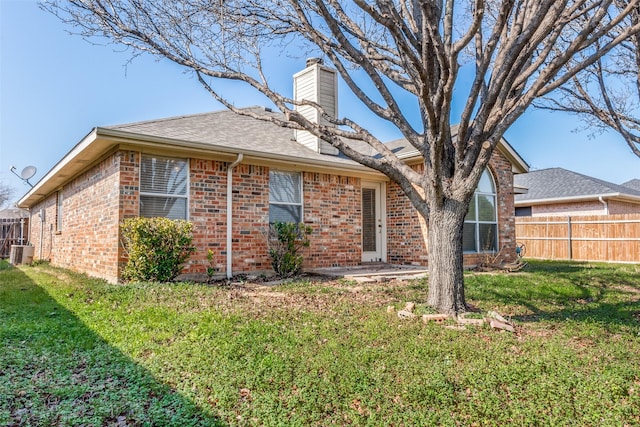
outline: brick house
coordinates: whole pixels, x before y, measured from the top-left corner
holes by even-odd
[[[515,195],[515,202],[516,216],[573,216],[630,214],[640,213],[640,180],[632,180],[620,185],[609,182],[560,168],[550,168],[521,174],[514,178],[515,185],[526,188],[527,192]]]
[[[197,249],[183,273],[196,277],[205,274],[207,248],[214,252],[214,263],[220,272],[229,276],[236,273],[271,271],[265,234],[269,222],[277,220],[303,221],[312,227],[311,245],[305,255],[305,268],[357,265],[371,261],[424,265],[427,261],[425,224],[396,184],[380,173],[350,160],[322,141],[305,132],[296,132],[227,111],[221,111],[121,125],[95,128],[63,157],[19,202],[19,206],[31,211],[30,240],[35,247],[35,258],[48,259],[54,264],[116,282],[127,258],[120,243],[119,224],[125,218],[135,216],[163,216],[189,219],[194,225],[194,242]],[[527,171],[528,166],[506,141],[502,141],[483,176],[476,193],[464,232],[465,263],[474,265],[480,252],[501,250],[508,262],[515,255],[513,175]],[[294,76],[294,96],[319,102],[327,109],[337,111],[336,72],[313,61],[304,70]],[[398,140],[388,143],[400,158],[419,167],[421,157],[406,141]],[[265,114],[277,114],[260,107],[252,107]]]

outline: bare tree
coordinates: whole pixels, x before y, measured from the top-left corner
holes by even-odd
[[[605,55],[576,75],[555,96],[536,102],[537,107],[574,113],[582,116],[590,127],[600,130],[613,129],[622,137],[636,156],[640,157],[640,35],[636,32]],[[640,8],[636,6],[627,19],[630,25],[637,25],[640,20]],[[610,40],[613,34],[609,34],[600,43]]]
[[[52,0],[42,5],[87,37],[103,37],[133,49],[134,54],[147,52],[190,68],[213,97],[233,111],[293,129],[306,130],[328,142],[354,160],[385,174],[398,184],[428,225],[429,285],[428,303],[442,312],[457,313],[466,310],[463,279],[462,234],[464,218],[480,178],[503,134],[535,101],[570,82],[574,76],[638,32],[640,25],[628,19],[640,1],[588,0],[376,0],[84,0]],[[348,116],[332,117],[320,106],[308,101],[296,101],[272,85],[265,70],[274,53],[289,50],[319,56],[330,62],[356,97],[381,120],[395,126],[423,158],[423,172],[407,166],[363,124]],[[220,80],[243,82],[265,96],[282,112],[282,116],[265,116],[235,107],[217,87]],[[303,104],[318,109],[324,120],[315,124],[295,109]],[[419,114],[419,124],[410,121],[403,98],[411,97]],[[355,150],[348,140],[367,142],[379,155],[373,156]],[[461,115],[452,118],[453,93],[465,102]],[[470,84],[459,72],[465,64],[472,73]],[[452,123],[458,123],[456,138],[452,134]]]
[[[4,206],[4,204],[10,200],[13,194],[13,189],[10,187],[4,184],[0,184],[0,207]]]

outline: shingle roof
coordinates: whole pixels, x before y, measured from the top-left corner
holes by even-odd
[[[204,149],[227,154],[243,154],[245,159],[249,158],[326,168],[355,171],[366,174],[380,174],[340,154],[336,156],[319,153],[304,146],[294,140],[293,129],[284,128],[270,122],[236,114],[227,110],[213,112],[101,127],[96,127],[80,141],[57,163],[47,173],[17,204],[21,207],[29,207],[58,187],[65,184],[68,177],[79,173],[100,155],[122,141],[138,144],[152,143],[165,148],[185,150]],[[500,147],[518,171],[528,170],[528,164],[504,141]],[[392,141],[389,146],[403,158],[410,158],[419,153],[405,140]],[[349,145],[354,149],[366,155],[375,156],[380,154],[365,142],[348,140]],[[249,107],[260,114],[271,114],[275,116],[282,116],[262,107]]]
[[[502,138],[497,148],[503,153],[512,164],[513,169],[516,174],[528,172],[529,166],[508,142],[503,138]],[[387,142],[384,144],[401,159],[412,158],[418,155],[418,150],[414,147],[405,139],[401,138]],[[451,127],[452,137],[457,138],[458,125],[454,125]]]
[[[527,194],[516,194],[515,199],[516,203],[528,201],[537,201],[547,199],[571,199],[604,196],[630,196],[634,198],[640,198],[640,191],[634,189],[595,178],[561,168],[551,168],[531,172],[514,176],[514,184],[528,189]]]
[[[179,116],[147,121],[103,127],[105,129],[127,132],[132,134],[209,144],[213,146],[245,151],[249,150],[270,154],[310,160],[319,160],[340,164],[359,165],[341,153],[337,155],[320,154],[296,142],[293,130],[277,126],[273,123],[234,113],[228,110],[215,111],[201,114]],[[389,148],[401,158],[417,156],[418,152],[406,139],[402,138],[385,143]],[[378,152],[369,145],[360,141],[348,140],[349,145],[361,153],[372,156],[380,156]],[[528,170],[528,166],[505,140],[501,142],[512,154],[512,162],[517,163],[521,169]],[[271,111],[262,107],[250,107],[246,110],[252,110],[262,115],[271,115],[275,117],[282,117],[281,113]],[[452,130],[455,136],[458,127],[453,125]]]
[[[625,187],[633,189],[637,191],[640,191],[640,179],[633,179],[631,180],[626,182],[622,184],[621,185]]]
[[[345,164],[356,165],[358,164],[342,155],[337,156],[320,154],[294,141],[294,130],[281,127],[267,121],[257,120],[251,117],[239,115],[228,110],[181,116],[134,123],[102,127],[108,129],[129,132],[134,134],[209,144],[213,146],[241,150],[247,150],[304,159],[328,161]],[[262,107],[250,107],[261,114],[277,116],[282,114],[272,112]]]

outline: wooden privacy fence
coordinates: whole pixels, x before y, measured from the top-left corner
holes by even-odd
[[[28,219],[8,218],[0,218],[0,258],[9,258],[11,245],[25,245],[28,241]]]
[[[640,214],[627,214],[623,215],[612,215],[561,217],[557,216],[539,217],[516,217],[516,238],[519,243],[523,243],[526,247],[525,257],[548,259],[640,263]]]

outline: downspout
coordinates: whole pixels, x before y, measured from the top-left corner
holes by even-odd
[[[20,245],[24,245],[24,222],[25,222],[24,218],[20,218],[20,236],[19,241]]]
[[[226,246],[226,263],[227,261],[226,272],[227,278],[231,280],[232,274],[232,176],[233,170],[243,159],[243,154],[239,153],[236,160],[228,166],[227,171],[227,207],[226,230],[226,235],[227,239]]]
[[[604,200],[602,196],[599,196],[598,200],[604,205],[604,214],[607,215],[609,214],[609,211],[608,202]]]
[[[29,212],[27,235],[26,244],[31,245],[32,245],[31,239],[32,233],[33,213],[30,208],[25,209]]]

